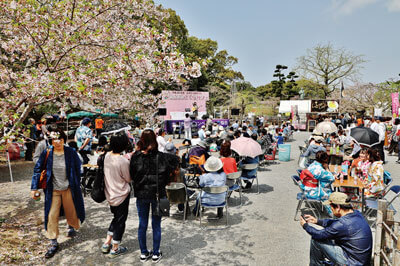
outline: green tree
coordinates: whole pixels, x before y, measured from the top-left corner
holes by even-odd
[[[302,56],[297,59],[297,65],[295,69],[302,77],[324,85],[324,96],[325,98],[329,96],[338,88],[341,81],[346,80],[353,80],[357,77],[362,66],[365,62],[363,55],[356,55],[348,51],[344,48],[335,48],[332,44],[322,45],[320,44],[313,48],[307,50],[306,56]]]
[[[284,65],[277,65],[273,75],[276,79],[271,82],[273,96],[278,97],[282,99],[289,99],[294,96],[298,94],[298,91],[296,85],[297,85],[295,79],[298,78],[298,77],[294,71],[290,71],[287,75],[284,72],[288,67]]]

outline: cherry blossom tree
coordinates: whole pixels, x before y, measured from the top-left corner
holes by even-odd
[[[158,83],[173,84],[181,89],[189,78],[200,76],[200,64],[194,63],[189,65],[177,50],[169,31],[163,21],[169,14],[160,6],[154,5],[153,1],[141,0],[1,0],[0,6],[0,129],[11,121],[13,125],[11,130],[2,137],[8,137],[19,130],[30,111],[36,106],[51,101],[64,101],[69,98],[76,102],[97,103],[99,107],[109,110],[117,109],[133,109],[141,113],[145,113],[157,106],[158,96],[154,93],[154,85]]]

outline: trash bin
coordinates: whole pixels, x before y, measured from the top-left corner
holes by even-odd
[[[281,144],[277,147],[279,147],[279,161],[290,161],[291,144]]]

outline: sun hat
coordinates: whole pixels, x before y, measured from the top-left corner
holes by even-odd
[[[224,127],[220,125],[219,127],[219,131],[223,131],[224,129]]]
[[[350,201],[345,193],[339,192],[334,192],[328,197],[330,198],[322,203],[325,205],[335,204],[338,205],[351,205]]]
[[[170,154],[174,154],[176,153],[176,149],[175,145],[171,142],[168,142],[165,146],[165,151]]]
[[[206,131],[205,134],[206,136],[210,136],[211,134],[211,132],[210,131]]]
[[[204,166],[205,170],[209,172],[215,172],[219,170],[223,167],[223,163],[222,162],[219,158],[212,156],[211,157],[207,159]]]

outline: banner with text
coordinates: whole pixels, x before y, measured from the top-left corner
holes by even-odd
[[[392,98],[392,114],[396,114],[397,117],[399,114],[399,93],[393,93],[391,94]]]

